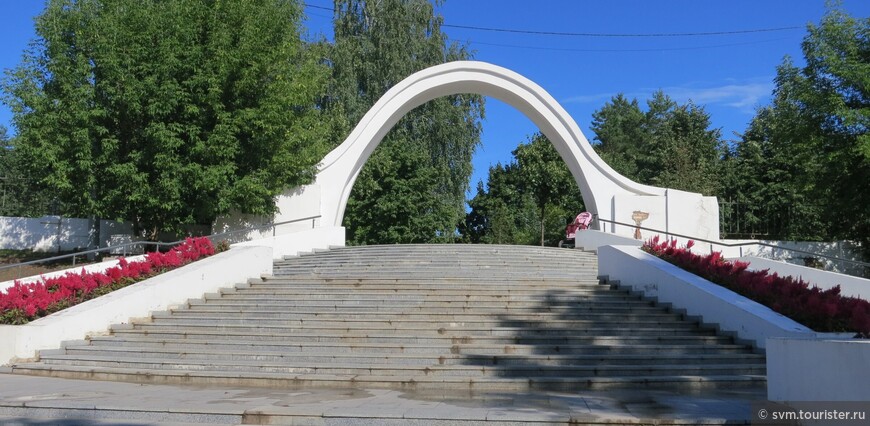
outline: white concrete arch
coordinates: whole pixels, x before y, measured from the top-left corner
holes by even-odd
[[[576,180],[588,209],[600,217],[630,223],[632,210],[641,210],[650,213],[650,219],[643,225],[673,232],[686,232],[699,237],[718,237],[718,207],[713,198],[685,192],[639,184],[617,173],[598,156],[574,120],[554,98],[536,83],[510,70],[488,63],[473,61],[457,61],[431,67],[413,74],[392,87],[366,114],[343,143],[327,155],[320,164],[315,184],[292,192],[278,200],[280,212],[273,220],[279,222],[311,214],[311,204],[319,198],[320,227],[341,227],[345,208],[356,178],[369,157],[390,129],[410,110],[430,100],[454,94],[471,93],[494,97],[516,108],[532,120],[554,145]],[[632,230],[618,227],[607,229],[630,235]]]

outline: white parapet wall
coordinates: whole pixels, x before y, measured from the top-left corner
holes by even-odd
[[[767,344],[767,365],[768,399],[772,401],[870,401],[870,339],[815,339],[771,338]]]
[[[862,276],[865,272],[866,266],[856,263],[863,261],[859,245],[851,241],[816,242],[808,241],[745,240],[722,240],[723,243],[733,244],[738,243],[750,243],[750,245],[739,247],[715,247],[717,251],[721,251],[726,258],[734,258],[746,256],[755,256],[760,258],[771,259],[801,266],[805,266],[808,258],[815,262],[825,270],[857,276]],[[845,261],[831,259],[821,256],[827,256],[847,260]]]
[[[274,259],[281,259],[288,256],[294,256],[316,250],[327,249],[332,247],[345,245],[345,227],[319,227],[262,239],[234,244],[232,247],[263,246],[269,246],[273,251],[273,255]]]
[[[132,285],[98,298],[80,304],[24,325],[0,325],[0,365],[12,362],[16,359],[33,358],[38,350],[58,348],[63,341],[84,339],[88,334],[105,333],[112,324],[129,322],[131,318],[149,317],[152,312],[165,310],[172,306],[182,304],[192,298],[200,298],[203,294],[244,282],[250,278],[272,273],[273,263],[272,248],[268,246],[234,247],[227,251]]]
[[[222,233],[226,234],[215,237],[216,241],[227,241],[231,243],[240,243],[272,237],[278,235],[301,232],[324,226],[329,228],[333,225],[321,223],[321,186],[314,184],[301,186],[287,190],[277,197],[276,202],[277,211],[273,216],[268,216],[244,214],[235,212],[225,216],[218,217],[212,227],[212,232],[216,234]]]
[[[739,338],[753,343],[756,347],[765,348],[767,339],[774,337],[811,337],[817,335],[812,330],[758,303],[693,274],[641,250],[634,246],[601,246],[598,251],[599,273],[612,281],[618,280],[620,284],[630,286],[633,290],[643,292],[645,296],[655,298],[662,303],[669,303],[676,308],[685,310],[688,315],[701,317],[704,323],[717,324],[721,330],[735,332]]]
[[[861,278],[813,268],[793,264],[780,261],[761,258],[754,256],[745,256],[737,259],[749,263],[749,270],[767,270],[771,273],[776,273],[781,276],[789,276],[802,279],[811,286],[816,286],[822,289],[829,289],[839,285],[843,296],[855,297],[870,301],[870,279]]]

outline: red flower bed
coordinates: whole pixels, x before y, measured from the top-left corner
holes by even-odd
[[[146,254],[143,261],[129,262],[122,257],[117,265],[102,272],[87,272],[83,269],[81,273],[68,273],[63,276],[45,279],[40,282],[23,284],[16,281],[13,286],[0,293],[0,324],[23,324],[82,302],[105,294],[162,272],[173,269],[215,253],[215,249],[210,240],[204,238],[189,238],[166,253],[154,252]]]
[[[661,241],[656,237],[642,245],[642,249],[679,267],[764,305],[818,332],[854,332],[863,337],[870,337],[870,302],[863,299],[841,296],[839,286],[826,290],[808,286],[804,281],[790,277],[780,277],[775,273],[769,274],[767,270],[751,271],[747,270],[748,263],[723,259],[720,251],[703,256],[690,252],[694,241],[689,241],[686,247],[677,247],[675,240]]]

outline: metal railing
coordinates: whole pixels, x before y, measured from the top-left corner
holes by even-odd
[[[120,255],[125,256],[129,253],[133,253],[132,249],[128,251],[127,249],[139,246],[154,246],[158,250],[164,247],[173,247],[186,241],[183,239],[178,241],[168,242],[144,241],[137,241],[81,251],[77,252],[29,261],[5,265],[0,266],[1,271],[32,265],[62,261],[62,260],[71,259],[71,267],[76,267],[76,259],[85,257],[103,252],[117,253],[121,249]],[[280,226],[312,220],[312,228],[316,227],[316,220],[322,216],[318,215],[279,222],[276,222],[235,230],[207,235],[202,237],[209,238],[213,242],[219,238],[244,233],[249,233],[271,228],[273,238],[277,233],[277,228]]]
[[[744,256],[742,248],[746,246],[760,246],[767,247],[772,249],[781,250],[808,255],[815,257],[828,259],[833,261],[844,262],[870,268],[870,263],[848,259],[797,249],[779,246],[762,242],[757,242],[729,243],[701,238],[640,226],[633,224],[603,219],[596,216],[593,220],[593,225],[599,228],[596,222],[600,221],[614,225],[619,225],[642,230],[679,238],[683,238],[699,242],[709,243],[712,253],[714,245],[719,246],[732,248],[736,247],[739,248],[740,256]]]

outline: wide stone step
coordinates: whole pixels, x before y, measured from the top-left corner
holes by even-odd
[[[576,355],[552,354],[493,354],[412,353],[407,354],[311,352],[288,353],[253,346],[245,350],[220,350],[202,347],[189,347],[182,351],[178,349],[146,346],[135,346],[110,348],[97,346],[66,346],[64,351],[43,351],[43,357],[62,354],[89,357],[99,356],[117,359],[130,357],[147,358],[211,360],[229,361],[233,360],[274,362],[301,363],[318,363],[400,365],[473,365],[491,366],[538,365],[553,366],[574,365],[593,366],[626,365],[734,364],[764,365],[764,355],[749,353],[733,354],[640,354]]]
[[[428,272],[447,272],[451,274],[476,272],[495,273],[503,272],[508,273],[514,272],[543,273],[554,275],[573,276],[573,275],[582,276],[596,272],[597,268],[592,264],[572,264],[570,269],[560,262],[548,264],[527,264],[515,265],[448,262],[437,264],[433,263],[411,262],[406,263],[394,262],[358,262],[354,263],[340,262],[313,262],[309,264],[277,265],[273,267],[273,271],[311,271],[350,272],[356,273],[363,272],[374,272],[378,271],[389,272],[397,271],[421,274]],[[280,272],[274,275],[282,275]]]
[[[192,307],[164,312],[154,313],[153,318],[161,318],[171,316],[182,318],[210,317],[215,318],[242,318],[304,320],[320,319],[325,320],[374,320],[395,321],[399,320],[454,321],[492,320],[499,319],[511,321],[540,321],[549,322],[555,320],[583,320],[608,322],[633,321],[647,322],[652,321],[681,321],[684,315],[663,312],[635,313],[561,312],[533,312],[502,314],[486,314],[473,311],[460,313],[446,313],[442,311],[434,311],[429,313],[411,312],[384,313],[380,312],[324,312],[320,310],[294,311],[267,308],[243,310],[230,307],[213,307],[209,305],[197,305]]]
[[[314,259],[320,260],[339,259],[377,259],[381,260],[393,258],[397,260],[410,259],[470,260],[487,261],[501,261],[508,260],[531,261],[537,260],[550,261],[555,259],[562,260],[572,260],[576,261],[594,259],[594,254],[580,251],[570,252],[563,252],[551,250],[533,251],[526,248],[519,250],[488,250],[480,251],[448,248],[443,250],[419,251],[412,248],[407,251],[398,251],[394,248],[385,248],[368,247],[356,252],[351,252],[339,250],[332,250],[324,252],[293,257],[286,257],[278,262],[304,261]]]
[[[398,248],[394,245],[374,245],[355,247],[337,247],[330,250],[313,253],[306,253],[300,256],[285,258],[289,260],[313,258],[352,257],[366,257],[381,256],[386,254],[397,257],[410,257],[417,256],[435,258],[447,258],[473,255],[477,258],[488,259],[486,258],[497,259],[513,257],[539,257],[543,256],[549,258],[584,258],[595,257],[594,253],[579,250],[559,249],[551,247],[517,246],[498,246],[441,245],[431,245],[419,246],[402,244]]]
[[[241,351],[250,350],[262,353],[271,353],[276,352],[282,354],[327,352],[333,354],[417,354],[434,355],[463,354],[479,356],[508,354],[519,355],[607,355],[638,354],[646,356],[664,355],[749,354],[751,349],[743,345],[721,343],[716,345],[711,345],[705,342],[690,344],[663,344],[636,342],[624,344],[612,342],[573,345],[557,344],[553,345],[541,344],[467,344],[438,342],[433,344],[334,342],[308,342],[220,340],[190,336],[179,338],[163,338],[151,335],[126,334],[122,336],[95,336],[86,341],[77,341],[68,343],[68,347],[80,347],[88,345],[101,348],[147,347],[182,352],[197,349],[203,351]]]
[[[546,292],[536,289],[510,288],[437,288],[433,289],[423,288],[384,288],[362,287],[357,288],[332,286],[296,286],[268,287],[256,285],[249,287],[243,287],[220,292],[226,295],[254,296],[273,295],[307,297],[318,297],[336,295],[358,297],[362,296],[366,297],[376,295],[401,295],[458,297],[477,296],[503,297],[508,296],[516,297],[549,298],[558,295],[564,297],[576,296],[583,297],[599,296],[603,298],[611,298],[615,296],[627,297],[627,295],[613,292],[600,286],[594,287],[567,288]]]
[[[557,295],[550,297],[543,296],[515,297],[508,295],[502,297],[494,296],[475,296],[409,295],[361,295],[357,298],[350,295],[323,295],[323,297],[302,298],[276,295],[271,297],[265,295],[207,294],[206,301],[217,299],[224,301],[237,301],[250,303],[295,306],[370,305],[383,304],[395,306],[418,306],[422,304],[431,306],[442,307],[483,304],[487,306],[539,307],[556,305],[566,307],[577,307],[592,303],[603,305],[621,305],[628,306],[644,303],[630,296],[617,294],[609,296],[561,296]]]
[[[579,280],[575,277],[553,277],[544,279],[540,277],[511,277],[493,278],[489,276],[481,277],[446,276],[428,277],[424,280],[414,276],[380,277],[359,277],[348,273],[346,277],[337,277],[327,278],[296,276],[286,276],[280,277],[272,275],[265,275],[259,278],[253,278],[248,281],[252,284],[327,284],[368,285],[372,284],[389,285],[448,285],[468,287],[482,287],[490,285],[505,286],[517,288],[538,287],[559,289],[564,287],[589,286],[600,286],[598,277],[590,277]]]
[[[424,261],[403,261],[399,259],[383,259],[376,261],[340,261],[318,260],[309,262],[277,263],[273,265],[273,270],[309,270],[326,269],[345,272],[378,269],[424,272],[428,270],[453,272],[464,271],[484,271],[488,272],[511,271],[537,271],[568,275],[572,274],[583,275],[588,274],[597,270],[596,261],[576,261],[572,260],[564,261],[521,261],[505,263],[501,262],[466,262],[459,260],[454,260],[438,262]]]
[[[68,365],[159,370],[170,370],[240,372],[261,372],[298,374],[409,376],[509,377],[535,376],[540,377],[588,377],[663,376],[684,374],[696,375],[765,374],[764,364],[642,365],[561,365],[557,366],[526,364],[488,366],[471,364],[461,365],[421,365],[343,364],[325,362],[317,363],[268,362],[257,360],[213,360],[146,358],[120,358],[108,356],[54,355],[46,355],[39,360],[42,364],[60,366]]]
[[[130,327],[151,333],[172,330],[195,333],[201,330],[241,333],[280,333],[314,335],[318,334],[333,335],[341,333],[348,337],[358,337],[373,334],[425,337],[442,336],[454,337],[471,336],[558,336],[575,337],[600,335],[619,336],[637,334],[649,336],[700,335],[715,335],[715,331],[697,328],[694,324],[677,323],[671,324],[651,324],[640,326],[601,325],[584,328],[570,325],[531,324],[527,326],[510,326],[497,323],[492,325],[451,323],[433,324],[426,323],[384,322],[371,324],[350,322],[335,324],[314,322],[310,324],[299,324],[261,321],[245,321],[234,324],[227,322],[200,322],[188,319],[175,320],[168,318],[158,322],[111,326],[113,331]]]
[[[220,327],[249,327],[257,329],[290,327],[294,329],[353,330],[365,329],[374,331],[407,329],[417,332],[421,330],[434,330],[440,334],[449,329],[472,330],[531,330],[540,329],[565,331],[569,330],[581,333],[597,332],[607,330],[656,330],[669,331],[697,329],[697,324],[683,321],[677,318],[666,320],[652,319],[644,322],[643,328],[620,326],[620,322],[606,321],[557,319],[547,321],[533,320],[486,318],[459,320],[437,321],[430,319],[389,318],[385,319],[332,319],[320,318],[292,319],[263,317],[251,314],[235,317],[196,315],[178,315],[174,313],[153,315],[154,322],[146,324],[158,326],[186,326],[190,325]]]
[[[605,292],[612,291],[606,286],[600,285],[598,281],[586,283],[580,282],[566,282],[559,285],[545,285],[530,286],[496,282],[490,283],[477,282],[473,284],[463,283],[440,283],[418,282],[387,283],[371,282],[323,282],[307,280],[277,282],[270,279],[265,281],[258,280],[254,282],[236,285],[236,290],[279,290],[316,291],[415,291],[419,290],[425,292],[436,291],[456,291],[460,290],[479,291],[524,292],[570,291],[585,292]]]
[[[482,267],[505,268],[509,269],[527,266],[540,269],[551,267],[557,267],[562,270],[569,269],[579,269],[583,267],[589,267],[593,268],[597,266],[597,259],[585,257],[581,258],[574,258],[568,257],[556,258],[544,256],[529,257],[517,256],[502,258],[483,259],[471,257],[428,257],[424,256],[402,257],[392,256],[388,258],[375,256],[361,257],[334,257],[308,258],[293,260],[276,261],[274,267],[289,267],[331,265],[346,267],[371,266],[385,265],[389,267],[409,266],[469,268]],[[565,268],[568,264],[572,268]]]
[[[526,391],[539,390],[560,391],[629,389],[646,388],[691,391],[765,386],[766,382],[764,375],[714,375],[692,376],[688,374],[669,376],[597,377],[524,377],[516,378],[494,377],[475,378],[443,376],[409,376],[405,377],[366,375],[289,374],[261,372],[187,371],[158,371],[145,369],[80,366],[56,366],[41,364],[23,364],[13,368],[14,373],[51,376],[78,379],[103,380],[158,384],[197,384],[268,387],[281,389],[307,387],[352,388],[388,388],[410,390],[442,390],[459,389],[477,391]]]
[[[328,266],[348,270],[360,268],[380,267],[400,269],[415,268],[424,269],[428,268],[458,270],[466,269],[519,270],[525,268],[539,270],[549,270],[555,272],[565,272],[593,270],[597,268],[597,260],[585,259],[552,259],[546,258],[528,259],[518,258],[492,261],[468,260],[461,258],[454,258],[434,260],[422,258],[418,259],[395,257],[390,258],[382,257],[380,258],[355,258],[342,259],[330,258],[303,260],[292,262],[276,262],[273,268],[316,268],[322,266]]]
[[[608,302],[612,303],[616,302],[637,301],[636,297],[620,293],[610,294],[570,294],[560,293],[547,295],[535,294],[482,294],[464,293],[448,294],[436,293],[426,294],[404,293],[343,293],[339,292],[317,293],[303,295],[296,293],[277,293],[273,294],[239,292],[235,293],[225,293],[212,296],[207,294],[207,298],[219,298],[223,300],[239,300],[259,302],[268,301],[272,302],[283,301],[300,303],[329,302],[359,304],[363,302],[400,303],[475,303],[479,302],[488,303],[496,302],[505,303],[548,304],[571,303]]]
[[[287,311],[302,312],[314,310],[326,313],[333,312],[351,313],[356,312],[405,313],[462,313],[473,312],[485,314],[535,313],[539,312],[576,313],[592,312],[621,314],[636,313],[650,313],[665,312],[664,308],[656,307],[652,302],[632,301],[611,303],[598,301],[593,305],[580,303],[551,305],[544,305],[537,303],[461,303],[393,304],[388,304],[368,302],[364,303],[331,303],[317,302],[308,306],[291,301],[260,301],[226,300],[219,298],[205,299],[196,299],[188,301],[188,306],[192,309],[217,307],[249,311],[258,310],[267,310],[271,311],[282,309]]]
[[[441,345],[464,344],[532,344],[538,345],[619,344],[639,343],[644,344],[711,344],[732,343],[732,338],[698,333],[690,334],[641,335],[637,334],[625,335],[592,334],[588,335],[542,334],[507,332],[503,335],[491,334],[474,335],[467,333],[450,333],[414,336],[407,333],[382,333],[370,332],[350,334],[346,333],[330,333],[305,331],[299,332],[280,331],[276,329],[268,331],[241,330],[231,328],[217,329],[202,327],[188,327],[183,329],[173,327],[159,328],[141,326],[135,329],[117,329],[112,331],[116,336],[146,335],[159,339],[166,338],[175,339],[182,338],[213,339],[217,342],[229,340],[246,341],[288,341],[296,343],[309,342],[380,343],[409,344],[434,344]]]
[[[448,273],[453,279],[460,278],[476,279],[480,278],[508,280],[526,278],[533,280],[548,280],[552,279],[571,280],[593,280],[597,278],[597,271],[583,274],[578,274],[552,271],[522,270],[491,270],[477,269],[459,270],[446,268],[442,270],[418,270],[411,268],[404,270],[398,270],[383,268],[362,269],[351,272],[326,267],[320,270],[284,270],[279,268],[273,270],[273,275],[277,277],[294,278],[300,277],[343,279],[362,279],[367,278],[390,279],[406,279],[411,276],[419,280],[441,277]]]

